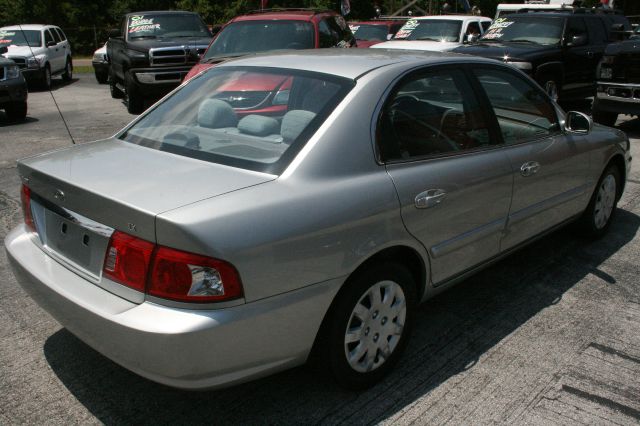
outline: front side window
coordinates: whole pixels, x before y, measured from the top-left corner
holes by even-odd
[[[333,28],[329,25],[328,18],[320,21],[318,25],[319,37],[319,48],[327,48],[336,47],[339,41],[339,36]]]
[[[462,21],[457,20],[437,19],[423,19],[425,20],[409,19],[395,35],[393,39],[414,40],[420,40],[444,42],[459,42],[462,25]]]
[[[560,128],[556,112],[552,104],[545,96],[541,90],[519,76],[505,70],[482,68],[474,71],[490,102],[498,122],[505,145],[511,145],[537,138],[546,137],[558,132]]]
[[[0,46],[5,46],[10,45],[21,46],[38,47],[42,46],[42,41],[41,32],[36,30],[4,29],[0,29]]]
[[[560,43],[565,19],[558,17],[532,16],[511,15],[506,17],[502,17],[495,20],[484,35],[480,39],[481,42],[516,42],[532,44],[553,45]]]
[[[401,82],[385,105],[378,124],[377,133],[378,147],[382,161],[419,159],[424,157],[458,153],[485,148],[492,144],[486,117],[463,71],[459,70],[444,69],[422,73]]]
[[[143,117],[119,137],[126,141],[147,147],[216,163],[268,173],[278,174],[284,169],[326,118],[354,85],[352,80],[324,74],[273,68],[245,67],[217,67],[195,78]]]
[[[588,39],[587,28],[583,18],[569,18],[565,35],[565,40],[567,43],[571,43],[574,37],[583,37],[585,44]]]
[[[210,37],[211,35],[208,29],[198,15],[190,14],[170,13],[172,14],[150,14],[132,15],[127,18],[126,26],[127,40],[158,38],[199,37]]]
[[[312,23],[304,21],[292,21],[281,20],[277,21],[244,21],[232,23],[224,28],[217,36],[205,54],[205,59],[220,57],[231,56],[282,49],[309,49],[314,48],[314,32]]]

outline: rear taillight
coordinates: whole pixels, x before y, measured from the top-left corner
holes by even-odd
[[[242,285],[236,269],[230,264],[221,260],[156,245],[116,230],[112,236],[107,250],[103,272],[104,276],[114,281],[156,297],[184,302],[216,302],[230,300],[242,297]]]
[[[103,271],[105,276],[112,280],[140,291],[144,292],[151,259],[155,245],[151,243],[121,232],[116,231],[111,237],[107,251]]]
[[[214,302],[235,299],[242,296],[242,287],[238,273],[232,265],[220,260],[181,251],[165,247],[159,247],[155,254],[148,289],[148,294],[158,297],[187,302]]]
[[[36,230],[34,221],[31,209],[31,191],[29,187],[23,184],[21,190],[21,201],[24,219],[25,224],[31,231],[35,232]]]

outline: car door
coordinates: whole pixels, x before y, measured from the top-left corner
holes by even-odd
[[[64,49],[60,46],[59,39],[56,34],[48,29],[44,29],[45,41],[45,46],[47,46],[48,58],[52,73],[55,73],[61,70],[64,66],[62,63],[64,53]],[[50,43],[53,43],[53,45],[49,46]]]
[[[590,73],[591,65],[594,53],[589,41],[589,36],[584,18],[576,16],[572,16],[567,19],[563,42],[564,46],[563,55],[563,61],[565,65],[565,76],[562,88],[564,92],[579,91],[585,91],[592,83],[592,77]]]
[[[512,180],[510,163],[504,152],[496,144],[497,136],[494,129],[488,125],[489,117],[481,106],[464,70],[457,67],[431,67],[411,73],[398,83],[385,103],[377,127],[377,145],[379,155],[395,185],[401,206],[401,216],[408,231],[425,246],[430,256],[432,282],[436,285],[465,271],[498,253],[500,236],[505,225],[511,200]]]
[[[529,239],[579,213],[591,185],[586,182],[589,165],[588,144],[582,142],[582,137],[566,134],[561,130],[558,114],[554,105],[537,85],[519,72],[503,66],[484,65],[474,68],[473,72],[486,95],[499,126],[504,145],[503,151],[508,155],[513,171],[513,196],[506,230],[501,242],[501,250],[507,250]]]
[[[64,58],[64,63],[66,66],[66,59],[67,57],[71,57],[71,49],[70,44],[66,37],[64,33],[60,28],[56,27],[52,29],[58,34],[58,35],[61,41],[60,44],[64,52],[63,56]]]

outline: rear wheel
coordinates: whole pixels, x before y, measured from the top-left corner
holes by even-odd
[[[616,210],[616,207],[621,186],[621,177],[618,168],[614,165],[609,165],[601,177],[590,201],[590,202],[581,219],[581,226],[588,237],[598,238],[605,234],[610,226]]]
[[[411,274],[403,266],[393,263],[384,263],[371,267],[360,274],[340,292],[328,315],[321,337],[323,341],[319,350],[320,361],[330,372],[338,383],[347,388],[360,389],[369,387],[381,380],[393,367],[397,363],[408,340],[413,320],[413,309],[415,305],[415,284]]]
[[[73,67],[72,62],[70,58],[67,58],[66,64],[65,66],[65,70],[62,75],[62,79],[67,82],[72,80],[73,74]]]
[[[617,121],[618,115],[617,113],[608,112],[606,111],[600,111],[596,109],[595,104],[592,113],[592,117],[594,121],[598,123],[606,126],[613,127]]]
[[[27,115],[27,102],[21,102],[19,103],[14,103],[6,107],[5,111],[9,120],[13,122],[21,122],[25,120]]]
[[[114,73],[111,67],[109,69],[109,86],[111,97],[115,99],[120,99],[124,98],[124,94],[117,86],[117,81]]]
[[[141,114],[144,110],[144,100],[137,90],[131,73],[127,71],[125,74],[125,92],[126,96],[127,108],[128,112],[132,114]]]
[[[40,80],[40,85],[43,90],[50,90],[51,86],[51,72],[49,64],[45,64],[44,68],[42,70],[42,74]]]

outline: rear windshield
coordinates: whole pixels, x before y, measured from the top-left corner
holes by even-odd
[[[273,174],[280,174],[353,86],[354,82],[348,79],[319,73],[270,68],[248,67],[216,67],[195,78],[148,113],[120,136],[123,140],[156,149],[220,164]]]
[[[459,42],[461,30],[462,22],[457,20],[435,19],[423,20],[409,19],[395,35],[393,39],[416,40],[422,40],[444,42]]]
[[[0,46],[5,46],[9,45],[22,46],[39,47],[42,45],[41,32],[34,30],[10,30],[0,29]]]
[[[205,59],[228,56],[236,56],[250,53],[286,49],[310,49],[315,47],[314,34],[314,29],[311,23],[304,21],[291,21],[282,20],[278,21],[245,21],[232,23],[225,27],[217,36],[205,54]]]
[[[532,43],[546,45],[558,44],[561,40],[564,22],[563,18],[557,17],[539,16],[535,17],[523,16],[512,16],[514,15],[496,19],[487,31],[480,39],[480,41],[489,42],[511,42]]]
[[[145,38],[161,38],[165,37],[169,38],[186,37],[210,37],[211,34],[198,15],[190,14],[142,14],[129,16],[127,24],[127,36],[129,40]]]
[[[387,41],[389,32],[386,24],[379,25],[369,24],[350,24],[349,26],[356,39],[360,40],[375,41]]]

